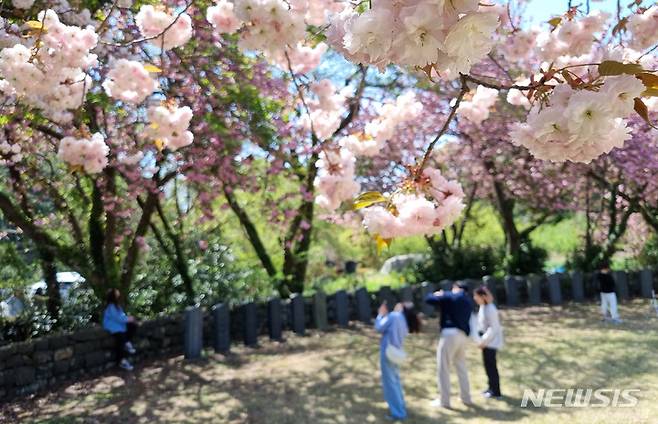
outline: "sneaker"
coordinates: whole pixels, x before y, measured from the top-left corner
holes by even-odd
[[[442,404],[440,399],[438,397],[437,399],[433,399],[430,403],[431,407],[436,408],[441,408],[450,409],[450,405],[446,405]]]
[[[127,352],[132,355],[133,355],[136,353],[136,349],[134,347],[131,342],[126,342],[124,346],[126,351]]]
[[[620,319],[614,319],[613,318],[612,323],[617,324],[621,324],[622,322],[622,320]]]
[[[385,420],[395,422],[403,421],[406,420],[406,417],[402,418],[395,417],[391,415],[386,415],[385,418]]]
[[[128,360],[124,359],[123,358],[119,364],[119,367],[127,371],[133,371],[134,367],[133,366]]]
[[[502,396],[500,395],[496,395],[492,393],[494,392],[488,391],[482,395],[488,399],[497,399],[497,400],[502,398]]]

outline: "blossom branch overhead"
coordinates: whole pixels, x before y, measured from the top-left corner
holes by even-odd
[[[48,129],[63,136],[57,144],[57,158],[71,169],[101,181],[105,170],[117,168],[138,182],[141,174],[152,176],[165,166],[194,170],[199,137],[210,140],[213,171],[240,155],[217,148],[235,127],[254,129],[244,122],[258,115],[271,121],[276,133],[268,149],[277,154],[277,141],[296,139],[291,148],[318,171],[312,189],[306,185],[304,195],[314,196],[319,207],[331,213],[346,212],[348,205],[361,204],[367,230],[383,239],[412,234],[435,234],[457,218],[464,192],[434,168],[431,160],[449,131],[458,140],[465,125],[483,125],[503,108],[517,121],[509,124],[508,140],[543,161],[587,163],[624,146],[636,130],[628,123],[638,117],[650,125],[655,118],[658,83],[656,51],[658,6],[645,7],[636,1],[613,18],[586,5],[570,7],[541,26],[531,27],[511,0],[504,5],[468,0],[421,0],[409,3],[382,1],[363,2],[306,0],[217,0],[204,10],[195,0],[135,5],[129,0],[116,0],[94,11],[59,4],[48,10],[36,11],[32,0],[13,0],[11,10],[1,11],[3,40],[0,56],[0,91],[12,122],[34,116],[26,128]],[[372,192],[360,200],[358,196],[365,184],[361,169],[385,159],[409,170],[406,176],[396,170],[397,185],[384,193]],[[241,111],[223,98],[233,97],[252,108],[257,101],[248,92],[255,85],[263,90],[259,100],[272,99],[281,104],[298,97],[295,108]],[[4,161],[19,164],[31,134],[25,132],[21,139],[3,141]],[[362,82],[337,89],[338,67],[351,67],[362,73]],[[394,83],[365,86],[366,74],[385,74],[393,69],[405,76]],[[109,122],[91,126],[95,110],[102,110]],[[399,143],[406,157],[386,158]],[[440,112],[448,111],[440,123],[423,124]],[[252,134],[230,134],[236,139],[250,139]],[[257,133],[253,138],[268,140],[267,134]],[[427,108],[430,99],[437,99],[433,110]],[[398,230],[386,232],[383,222]],[[430,136],[430,145],[417,147]],[[447,175],[451,164],[441,163]],[[256,83],[254,75],[268,75]],[[336,58],[338,52],[350,65]],[[201,182],[209,176],[194,176]]]

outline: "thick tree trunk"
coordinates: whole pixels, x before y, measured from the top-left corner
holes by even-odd
[[[283,268],[284,282],[287,287],[280,287],[279,291],[283,293],[302,293],[304,289],[304,284],[308,267],[309,259],[308,254],[312,239],[314,212],[314,199],[309,200],[303,199],[296,216],[291,223],[284,241],[284,263]],[[310,195],[314,194],[314,183],[318,170],[316,164],[319,156],[316,151],[309,159],[305,181],[305,190]],[[318,141],[314,136],[314,142]]]
[[[505,235],[506,245],[506,255],[512,257],[518,256],[522,240],[514,219],[514,209],[515,203],[514,199],[507,198],[501,183],[497,181],[494,181],[494,193],[496,201],[496,205],[499,215],[500,222]]]
[[[277,276],[277,271],[265,247],[255,226],[246,212],[239,204],[233,192],[224,187],[224,194],[230,207],[238,219],[251,245],[269,277],[274,278]]]
[[[188,305],[192,305],[195,301],[195,294],[192,277],[191,278],[187,261],[182,242],[178,234],[175,233],[167,218],[159,201],[157,201],[156,206],[157,212],[166,234],[173,246],[173,254],[170,253],[170,257],[173,261],[172,263],[181,277],[188,301]],[[163,248],[166,248],[162,239],[158,238],[159,242]]]
[[[58,326],[61,304],[61,300],[59,283],[57,279],[57,271],[54,254],[47,249],[41,248],[38,252],[40,260],[43,277],[46,284],[47,308],[49,314],[55,321],[55,326]]]

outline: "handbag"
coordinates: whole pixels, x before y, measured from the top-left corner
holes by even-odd
[[[400,366],[404,364],[407,360],[407,355],[405,351],[390,344],[389,344],[386,349],[385,353],[388,360],[394,364]]]

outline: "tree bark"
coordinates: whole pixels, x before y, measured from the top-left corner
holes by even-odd
[[[172,227],[168,221],[160,203],[158,199],[156,202],[156,210],[161,221],[166,234],[173,246],[174,250],[172,257],[173,263],[182,279],[189,305],[193,305],[195,298],[195,293],[192,279],[190,275],[186,256],[179,236],[174,232]]]
[[[233,192],[224,187],[223,191],[230,207],[233,211],[238,219],[251,245],[269,277],[274,278],[277,276],[277,272],[257,230],[255,226],[246,212],[240,205]]]
[[[57,279],[57,270],[53,253],[47,248],[42,247],[38,249],[43,277],[46,284],[47,308],[49,314],[55,321],[55,326],[58,326],[61,304],[62,304],[61,299],[59,283]]]

